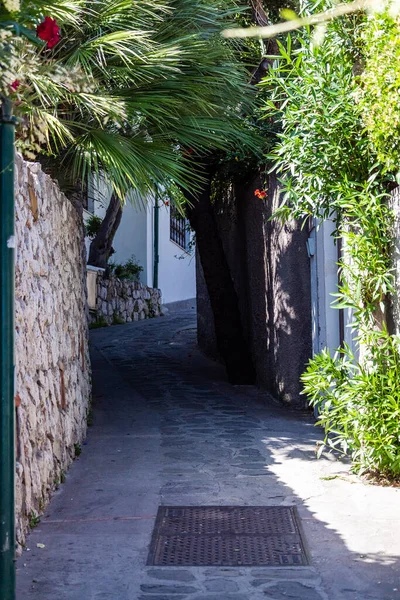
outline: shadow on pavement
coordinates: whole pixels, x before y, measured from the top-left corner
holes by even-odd
[[[270,402],[268,396],[257,389],[232,387],[224,380],[223,369],[203,356],[196,348],[193,312],[170,313],[168,317],[91,332],[94,386],[94,426],[90,428],[82,456],[76,461],[39,525],[30,536],[27,549],[18,562],[18,600],[400,600],[400,556],[399,489],[364,485],[349,472],[349,466],[330,456],[315,460],[315,445],[322,437],[309,415],[286,410]],[[146,567],[146,560],[158,505],[297,505],[313,561],[309,567],[250,568],[196,567]]]

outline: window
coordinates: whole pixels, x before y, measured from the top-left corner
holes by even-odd
[[[184,250],[189,252],[190,234],[189,225],[188,220],[183,217],[178,211],[175,206],[171,205],[170,210],[170,240],[174,242]]]

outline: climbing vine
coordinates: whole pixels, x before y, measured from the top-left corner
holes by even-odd
[[[341,281],[335,303],[338,308],[352,308],[354,318],[353,333],[357,357],[347,345],[337,350],[333,357],[326,349],[311,360],[303,376],[304,390],[313,406],[318,406],[319,422],[326,430],[326,444],[345,453],[351,452],[357,472],[376,471],[392,476],[400,476],[400,362],[398,340],[388,329],[390,301],[394,288],[391,260],[393,215],[388,202],[390,191],[395,184],[394,168],[398,160],[399,94],[389,104],[386,90],[377,107],[375,102],[391,68],[395,87],[400,79],[400,71],[396,61],[383,66],[373,40],[367,43],[368,31],[375,30],[378,23],[385,22],[384,34],[392,38],[392,49],[387,56],[397,56],[399,42],[394,34],[398,24],[386,14],[372,16],[354,15],[331,22],[323,32],[307,30],[279,44],[280,53],[262,85],[270,93],[264,108],[266,118],[278,121],[281,127],[279,140],[270,156],[282,180],[285,196],[277,217],[335,219],[337,237],[343,239],[344,253],[339,265]],[[394,135],[398,138],[387,153],[386,140]],[[312,11],[312,5],[303,6],[303,14]]]

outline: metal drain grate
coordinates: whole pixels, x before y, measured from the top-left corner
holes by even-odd
[[[305,566],[309,564],[295,507],[241,507],[206,506],[202,507],[159,507],[147,564],[162,566]]]

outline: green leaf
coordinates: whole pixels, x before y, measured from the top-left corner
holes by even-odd
[[[283,19],[288,20],[294,20],[299,18],[297,14],[292,9],[286,8],[284,8],[280,10],[280,15]]]

